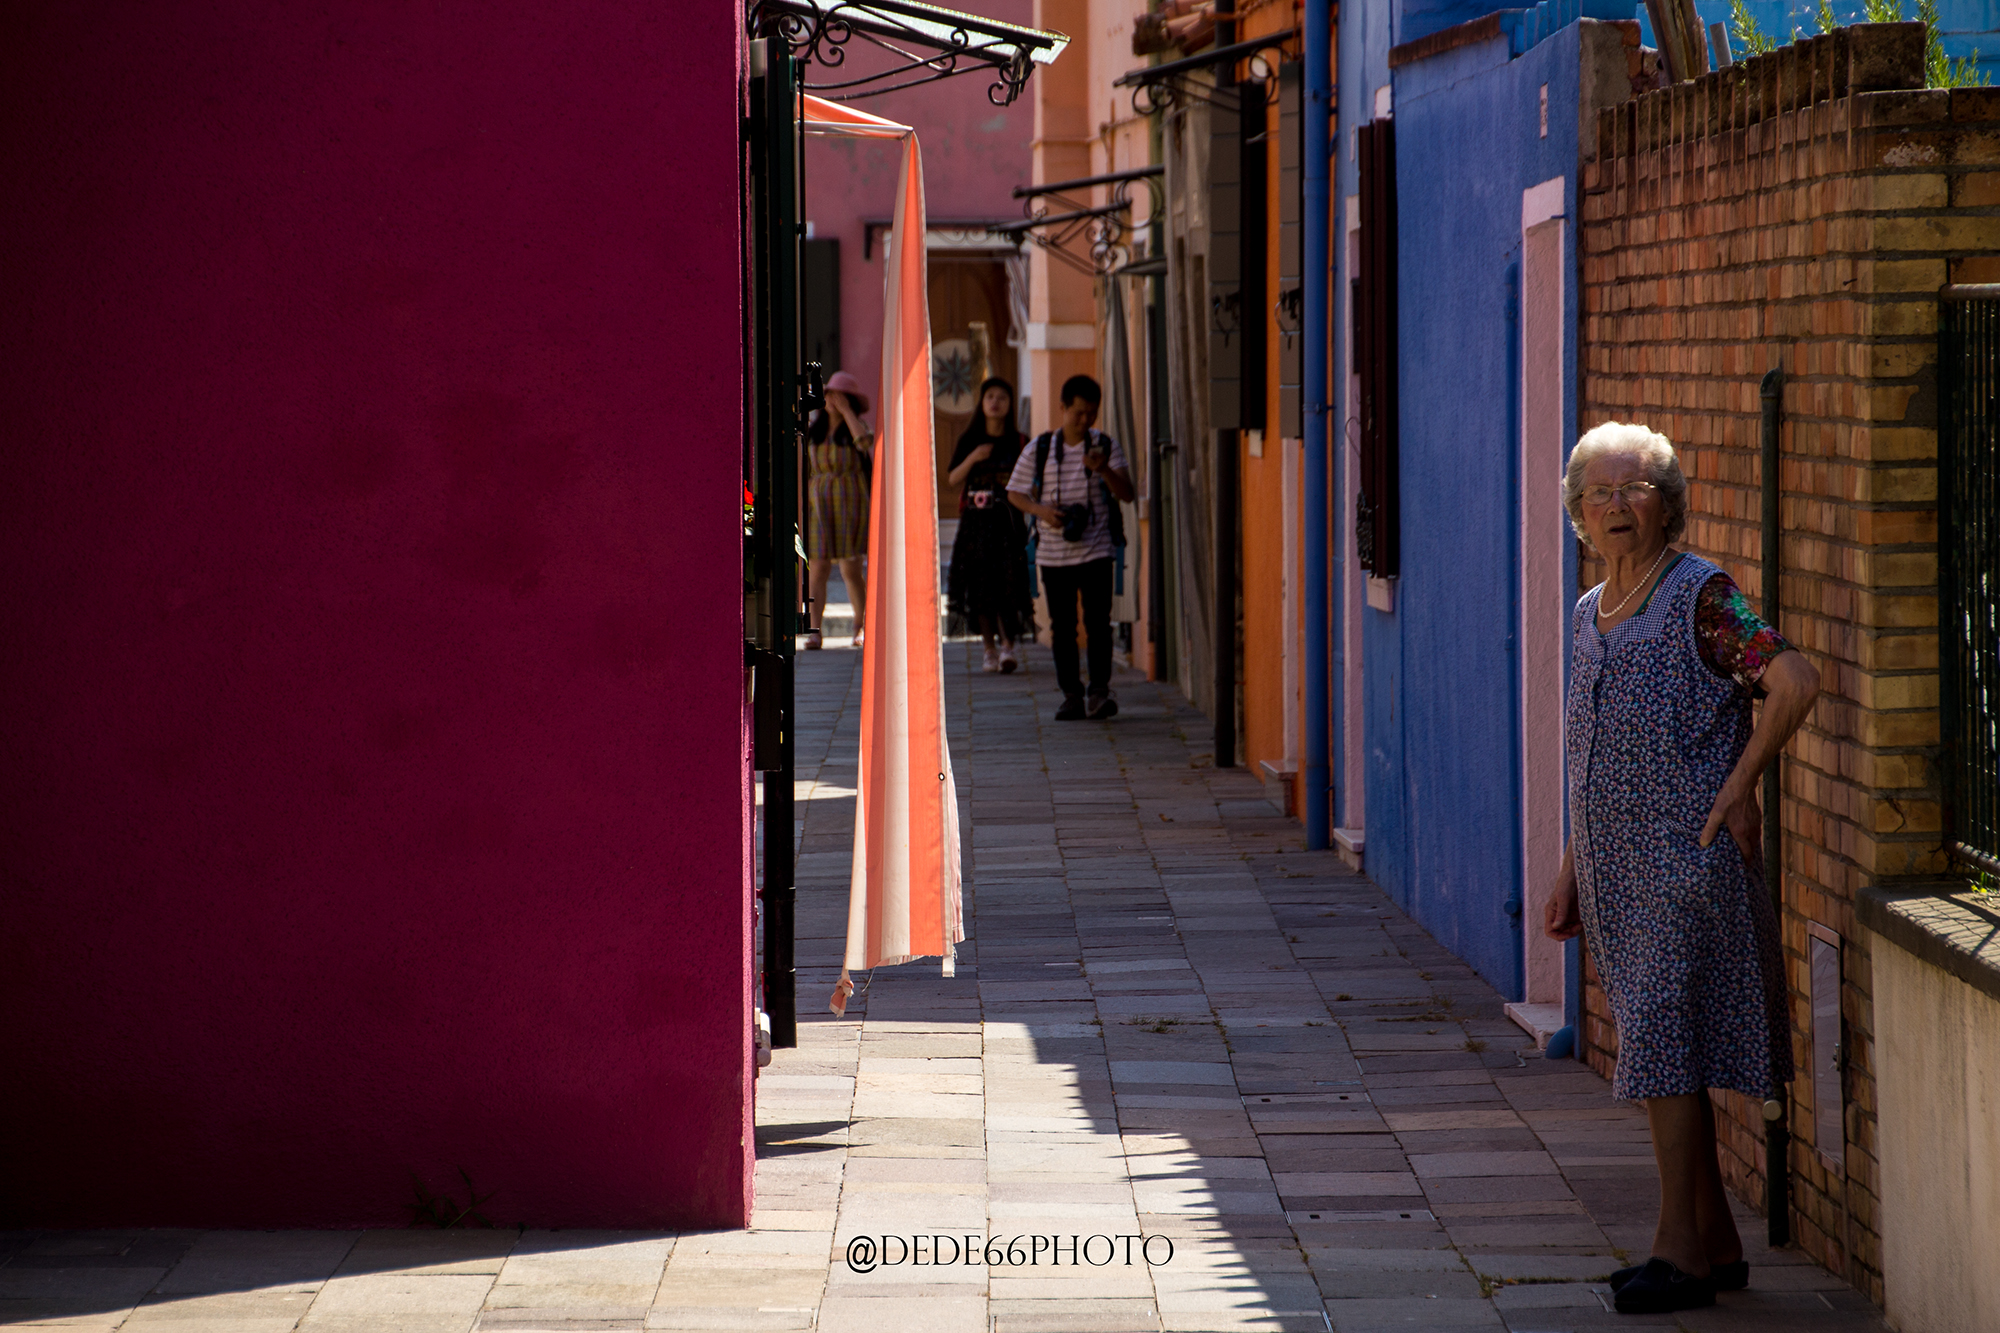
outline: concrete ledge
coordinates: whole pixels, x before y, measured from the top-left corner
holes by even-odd
[[[2000,893],[1980,895],[1962,881],[1952,880],[1905,886],[1871,886],[1862,888],[1854,901],[1858,922],[1920,959],[1952,975],[1996,1000],[2000,1000]]]
[[[1269,761],[1260,761],[1259,771],[1265,798],[1284,815],[1295,815],[1294,781],[1297,769],[1273,764]]]
[[[1342,861],[1352,869],[1359,871],[1364,870],[1365,848],[1365,834],[1363,828],[1335,828],[1333,833],[1336,850]]]
[[[1551,1036],[1565,1026],[1562,1003],[1540,1003],[1514,1002],[1504,1005],[1504,1014],[1534,1038],[1537,1049],[1546,1049]]]

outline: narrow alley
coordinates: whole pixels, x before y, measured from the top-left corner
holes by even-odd
[[[1116,723],[1056,723],[1045,649],[1017,676],[982,675],[975,644],[946,644],[955,766],[969,827],[968,936],[953,979],[928,960],[873,973],[842,1020],[825,1012],[845,931],[859,654],[801,654],[800,1048],[779,1052],[760,1080],[756,1228],[745,1234],[682,1238],[654,1314],[722,1298],[719,1269],[745,1267],[743,1328],[994,1330],[998,1333],[1147,1329],[1554,1330],[1654,1324],[1692,1329],[1880,1329],[1865,1298],[1795,1253],[1765,1251],[1762,1219],[1740,1212],[1753,1286],[1707,1310],[1649,1319],[1610,1313],[1606,1275],[1645,1256],[1658,1199],[1645,1121],[1581,1063],[1541,1060],[1490,988],[1331,854],[1301,852],[1298,824],[1278,815],[1250,775],[1210,766],[1203,719],[1173,690],[1122,675]],[[963,1262],[967,1235],[995,1246],[1037,1235],[1064,1239],[1060,1263],[1025,1239],[1013,1247],[1032,1264]],[[1070,1237],[1167,1236],[1129,1264]]]
[[[1656,1182],[1643,1118],[1580,1063],[1542,1060],[1501,1012],[1499,996],[1329,853],[1309,855],[1248,775],[1209,766],[1202,721],[1174,691],[1122,674],[1117,721],[1056,724],[1046,649],[1030,649],[1022,675],[983,675],[974,643],[945,645],[955,764],[971,829],[967,943],[949,980],[930,959],[863,977],[844,1020],[826,1012],[845,929],[860,658],[838,638],[801,660],[800,1047],[779,1051],[759,1079],[756,1214],[749,1230],[672,1235],[570,1230],[171,1231],[16,1233],[0,1236],[0,1323],[110,1332],[153,1328],[320,1333],[703,1329],[894,1333],[1122,1333],[1126,1330],[1576,1330],[1613,1327],[1851,1331],[1884,1327],[1865,1298],[1795,1252],[1766,1252],[1761,1220],[1739,1209],[1753,1284],[1710,1309],[1659,1317],[1611,1314],[1604,1277],[1647,1250]]]

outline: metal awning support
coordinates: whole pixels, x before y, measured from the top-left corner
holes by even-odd
[[[1220,47],[1184,59],[1132,70],[1115,81],[1113,87],[1132,87],[1132,104],[1136,114],[1149,115],[1169,109],[1185,99],[1235,109],[1235,94],[1224,89],[1195,83],[1188,76],[1245,60],[1253,62],[1249,79],[1275,89],[1275,71],[1265,53],[1281,52],[1298,30],[1288,29]]]
[[[1013,196],[1024,201],[1024,220],[991,226],[993,234],[1031,241],[1055,258],[1083,273],[1102,274],[1122,270],[1131,260],[1129,240],[1132,230],[1130,188],[1134,182],[1145,181],[1152,193],[1152,217],[1159,214],[1161,165],[1056,182],[1014,187]],[[1097,207],[1065,196],[1066,192],[1111,185],[1111,202]],[[1087,261],[1066,247],[1079,236],[1087,237],[1090,257]],[[1046,198],[1067,206],[1067,211],[1050,213],[1046,205],[1035,202]]]
[[[746,13],[750,34],[781,38],[802,65],[816,66],[835,77],[802,85],[808,91],[839,102],[860,99],[967,73],[989,71],[996,77],[987,94],[993,105],[1006,106],[1017,100],[1035,66],[1051,63],[1071,40],[1065,34],[1023,27],[910,0],[753,0]],[[846,64],[850,43],[856,39],[891,57],[883,69],[847,78],[837,76]]]
[[[1117,185],[1137,180],[1162,176],[1165,166],[1157,164],[1131,170],[1044,184],[1015,187],[1012,192],[1014,198],[1023,199],[1104,185]]]

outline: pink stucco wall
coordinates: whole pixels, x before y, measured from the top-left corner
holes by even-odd
[[[1030,179],[1033,112],[1031,91],[1005,108],[992,105],[986,94],[993,77],[978,71],[856,102],[859,108],[915,127],[921,144],[928,214],[933,221],[998,220],[1022,217],[1022,205],[1010,192]],[[817,237],[839,237],[842,293],[841,341],[845,367],[870,385],[879,383],[884,277],[879,237],[869,260],[862,257],[864,221],[892,216],[900,151],[894,142],[811,136],[806,143],[806,213]],[[1019,25],[1033,24],[1033,0],[956,0],[948,6]],[[843,74],[807,69],[806,83],[839,79]],[[863,50],[851,62],[863,66],[871,57]]]
[[[482,0],[291,6],[232,0],[133,6],[78,2],[12,8],[0,37],[0,568],[0,885],[0,1209],[13,1224],[401,1225],[414,1171],[439,1188],[469,1170],[496,1221],[546,1226],[739,1224],[749,1205],[749,960],[738,496],[741,391],[736,18],[730,5]]]

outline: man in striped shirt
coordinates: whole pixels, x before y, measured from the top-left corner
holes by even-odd
[[[1063,416],[1061,430],[1048,432],[1023,449],[1008,483],[1009,501],[1038,520],[1036,561],[1048,598],[1054,665],[1065,700],[1055,715],[1058,720],[1107,719],[1118,711],[1110,692],[1112,657],[1110,614],[1113,592],[1113,546],[1123,531],[1116,504],[1134,499],[1128,464],[1119,442],[1094,427],[1102,397],[1099,384],[1087,375],[1067,379],[1061,390]],[[1076,621],[1079,598],[1082,606],[1089,661],[1088,695],[1079,672]],[[1072,507],[1087,507],[1087,521],[1068,522]],[[1065,536],[1066,521],[1074,536]]]

